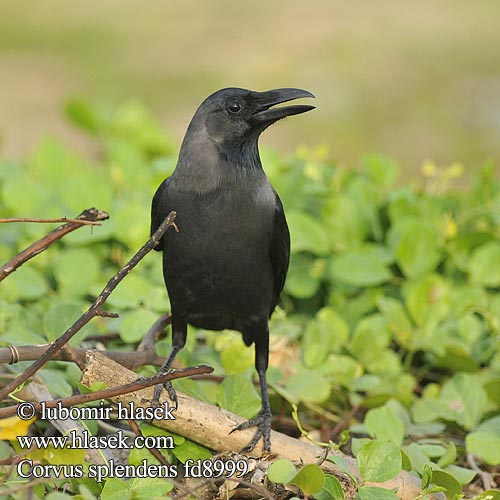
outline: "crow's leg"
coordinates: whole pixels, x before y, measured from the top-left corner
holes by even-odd
[[[158,373],[161,374],[168,372],[175,357],[185,344],[187,335],[187,321],[185,316],[180,316],[172,312],[172,349],[170,354],[161,367]],[[159,384],[155,386],[153,398],[151,403],[153,407],[157,407],[159,403],[159,399],[163,388],[166,389],[170,399],[174,402],[176,408],[177,407],[178,401],[176,393],[171,382],[169,380],[163,384]]]
[[[270,452],[271,450],[270,436],[272,415],[268,395],[268,391],[266,377],[266,372],[268,364],[269,350],[269,334],[267,320],[265,325],[259,328],[255,336],[255,366],[259,376],[259,380],[261,391],[261,398],[262,404],[260,412],[256,417],[242,423],[235,427],[231,432],[246,429],[250,427],[256,426],[257,430],[249,444],[241,450],[242,453],[251,451],[255,446],[261,437],[263,438],[264,450]]]

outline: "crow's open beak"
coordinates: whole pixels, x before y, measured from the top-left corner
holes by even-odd
[[[258,106],[252,116],[252,121],[256,124],[270,124],[285,117],[303,113],[316,108],[310,105],[296,105],[273,108],[272,106],[300,98],[315,98],[313,94],[305,90],[293,88],[283,88],[262,92],[254,92],[254,99]]]

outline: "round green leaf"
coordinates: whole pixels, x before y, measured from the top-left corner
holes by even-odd
[[[227,410],[246,418],[252,418],[257,414],[261,406],[261,400],[252,382],[246,377],[242,375],[230,375],[225,378],[223,382],[219,385],[217,393],[217,403]]]
[[[471,256],[468,267],[471,280],[473,283],[493,287],[500,285],[500,268],[498,264],[500,261],[500,244],[496,242],[489,242],[475,249]]]
[[[463,373],[458,373],[445,383],[440,394],[440,401],[445,404],[452,415],[451,419],[467,429],[473,428],[480,422],[487,407],[488,401],[486,392],[475,376]]]
[[[360,473],[362,477],[365,481],[378,482],[386,481],[396,476],[402,469],[402,462],[401,453],[399,447],[392,443],[382,441],[374,440],[361,447],[356,458]]]
[[[315,318],[308,322],[304,335],[303,349],[304,351],[304,360],[307,366],[313,368],[324,362],[330,353],[339,351],[348,338],[349,332],[349,328],[345,320],[330,307],[324,307],[317,313]]]
[[[49,309],[45,315],[43,320],[44,328],[44,332],[48,340],[52,342],[62,335],[83,313],[81,305],[69,302],[63,302],[61,303],[54,303]],[[74,339],[78,336],[78,342],[83,339],[83,335],[79,332],[72,340],[72,344],[74,343]]]
[[[307,464],[298,471],[297,473],[289,482],[297,486],[307,495],[312,495],[321,491],[325,481],[325,475],[319,466],[315,464]]]
[[[441,259],[441,253],[439,247],[439,233],[431,224],[424,220],[416,219],[407,219],[392,227],[389,239],[396,255],[396,260],[406,277],[418,277],[434,270]]]
[[[291,235],[291,250],[293,254],[302,251],[308,251],[316,255],[325,255],[329,249],[328,239],[323,226],[319,221],[312,216],[304,212],[294,211],[289,211],[286,216]]]
[[[296,468],[293,463],[285,459],[281,459],[277,460],[270,465],[268,471],[268,479],[272,482],[281,484],[285,484],[289,483],[292,478],[296,475]]]
[[[6,298],[10,301],[14,301],[17,299],[33,301],[46,295],[49,289],[47,281],[41,272],[28,265],[25,265],[14,272],[2,283],[2,287],[0,290],[0,298]]]
[[[391,260],[390,255],[381,247],[373,245],[363,247],[332,259],[330,268],[333,280],[339,280],[355,286],[376,286],[388,281],[393,276],[388,267]]]
[[[384,405],[380,407],[374,408],[367,412],[364,423],[367,431],[370,436],[383,441],[390,441],[397,445],[402,445],[405,433],[405,425],[399,416],[388,407]]]
[[[378,487],[368,486],[363,486],[358,489],[358,496],[359,500],[397,500],[400,498],[393,491]]]
[[[314,494],[314,500],[344,500],[345,496],[342,486],[339,480],[334,476],[329,474],[325,474],[323,487],[319,493]]]
[[[84,296],[88,294],[91,286],[98,277],[100,268],[99,261],[95,254],[91,251],[86,249],[66,249],[54,260],[54,273],[58,286],[59,291],[65,296]]]
[[[481,431],[473,432],[466,436],[466,447],[468,452],[473,454],[488,464],[495,466],[500,464],[500,436]]]
[[[305,401],[319,403],[323,402],[329,397],[331,388],[329,382],[319,373],[317,371],[304,369],[289,377],[285,384],[285,388],[295,398],[295,402]]]
[[[285,291],[292,296],[298,299],[306,299],[312,297],[318,292],[321,282],[320,276],[315,271],[315,261],[309,256],[298,256],[292,255],[289,272],[285,284]]]
[[[448,500],[452,500],[458,497],[462,492],[462,485],[450,474],[441,470],[432,470],[432,483],[438,486],[445,488],[445,494]]]
[[[146,309],[139,309],[131,312],[124,313],[120,322],[119,330],[120,338],[127,343],[133,343],[142,340],[142,339],[150,327],[158,318],[156,314]]]

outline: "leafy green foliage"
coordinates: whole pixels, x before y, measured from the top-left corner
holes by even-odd
[[[454,166],[442,169],[424,167],[422,181],[395,184],[400,170],[390,159],[374,155],[364,157],[360,171],[350,170],[330,163],[324,149],[312,150],[300,149],[286,160],[269,151],[262,151],[263,166],[283,201],[291,230],[292,256],[281,308],[274,313],[271,323],[271,356],[269,373],[273,409],[297,403],[304,429],[319,427],[318,413],[331,430],[347,417],[352,438],[344,449],[355,454],[361,473],[359,498],[395,498],[393,493],[363,483],[389,480],[404,469],[422,475],[426,493],[435,488],[443,490],[450,499],[476,478],[465,457],[471,453],[481,467],[496,470],[500,464],[500,411],[499,286],[500,182],[487,164],[465,189],[455,189],[451,183],[459,170]],[[0,209],[4,216],[71,217],[92,206],[108,211],[112,217],[100,227],[80,228],[9,276],[0,287],[0,343],[39,344],[58,337],[85,309],[109,279],[148,238],[150,200],[157,186],[175,167],[175,150],[149,113],[137,103],[128,103],[115,110],[75,100],[66,107],[70,119],[93,137],[101,152],[95,158],[85,158],[52,139],[45,140],[18,165],[0,161]],[[179,381],[174,384],[190,394],[250,418],[259,411],[259,397],[253,383],[253,352],[232,332],[192,331],[178,360],[187,364],[210,363],[225,382]],[[95,318],[72,342],[75,346],[91,334],[111,335],[107,348],[132,351],[157,317],[170,308],[161,275],[161,257],[155,253],[149,255],[110,297],[106,307],[120,315],[119,319]],[[269,472],[276,482],[293,483],[317,499],[341,498],[335,478],[319,475],[314,467],[280,471],[276,462]],[[0,230],[0,259],[4,262],[48,231],[47,226],[36,224],[1,225]],[[79,383],[64,363],[53,362],[40,374],[54,395],[68,395]],[[210,452],[179,437],[171,459],[206,458]],[[121,497],[139,496],[150,486],[121,481]],[[112,495],[119,489],[107,480],[102,495]],[[169,340],[158,342],[157,351],[163,356],[169,349]],[[145,457],[140,453],[130,459],[140,461]]]

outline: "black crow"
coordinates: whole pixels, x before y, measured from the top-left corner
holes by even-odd
[[[159,372],[167,372],[176,354],[185,344],[188,323],[196,327],[213,330],[230,329],[240,331],[247,346],[255,342],[255,365],[260,381],[262,406],[258,416],[237,426],[234,431],[256,426],[257,431],[245,451],[251,451],[262,436],[265,450],[270,451],[271,411],[267,392],[266,371],[268,364],[269,339],[268,320],[278,302],[289,264],[290,238],[282,203],[263,171],[258,150],[258,137],[269,125],[283,118],[315,109],[309,105],[273,106],[299,98],[314,97],[311,93],[301,89],[287,88],[258,92],[235,88],[226,88],[213,93],[199,107],[190,123],[183,141],[175,172],[161,184],[153,198],[151,232],[155,231],[169,213],[175,211],[179,232],[170,231],[165,234],[156,249],[163,252],[163,273],[171,304],[172,322],[172,351]],[[161,385],[156,388],[153,402],[157,404],[161,389]],[[172,385],[166,387],[172,399],[177,400]]]

